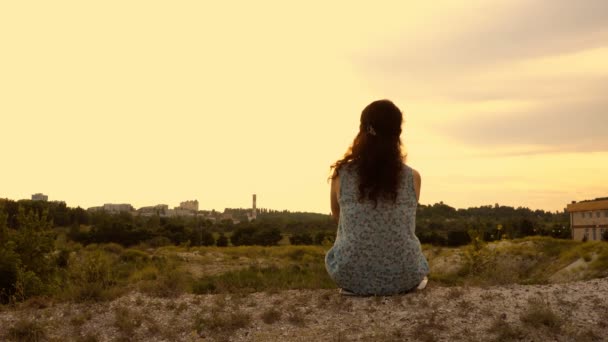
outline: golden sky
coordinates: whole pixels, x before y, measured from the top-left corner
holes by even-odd
[[[164,203],[174,206],[183,200],[198,199],[203,210],[250,206],[251,194],[258,193],[258,207],[306,211],[329,212],[328,166],[343,154],[356,134],[361,109],[372,100],[390,98],[403,110],[406,121],[402,138],[408,150],[408,163],[423,175],[421,203],[443,202],[459,208],[497,203],[560,211],[568,202],[608,195],[608,9],[607,0],[541,0],[409,1],[305,1],[296,5],[287,1],[5,1],[0,4],[0,143],[3,161],[0,176],[0,196],[19,200],[39,191],[70,205],[87,207],[109,203],[130,203],[137,207]]]

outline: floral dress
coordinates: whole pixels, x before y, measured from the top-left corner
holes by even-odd
[[[416,287],[429,272],[428,262],[422,253],[420,243],[415,234],[415,219],[417,203],[414,187],[413,169],[404,164],[396,202],[379,198],[376,208],[371,200],[358,201],[358,176],[355,168],[348,165],[339,169],[340,191],[339,198],[340,212],[337,235],[334,245],[326,254],[325,261],[327,271],[338,286],[354,293],[364,295],[390,295],[408,291]]]

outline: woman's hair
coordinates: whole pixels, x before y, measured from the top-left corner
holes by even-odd
[[[400,178],[405,156],[402,154],[400,137],[402,121],[402,114],[398,107],[389,100],[378,100],[370,104],[363,110],[361,115],[359,131],[352,144],[345,154],[343,158],[335,162],[331,167],[334,172],[330,178],[335,179],[338,175],[338,171],[344,166],[351,165],[356,168],[359,182],[359,201],[367,199],[371,200],[377,205],[378,198],[386,198],[396,201]]]

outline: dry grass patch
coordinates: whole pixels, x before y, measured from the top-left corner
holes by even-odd
[[[281,311],[277,310],[273,308],[270,308],[266,310],[261,314],[261,317],[264,323],[269,324],[273,324],[281,319],[282,314]]]
[[[306,318],[303,312],[299,309],[294,309],[294,310],[288,313],[287,318],[288,322],[294,325],[299,326],[304,326],[306,322]]]
[[[125,307],[117,307],[115,310],[115,320],[114,325],[118,330],[122,336],[126,340],[132,340],[138,327],[141,326],[143,320],[141,315],[137,313],[132,311]]]
[[[437,332],[446,330],[446,326],[438,319],[438,312],[434,309],[428,317],[428,319],[424,319],[415,326],[413,334],[420,341],[429,342],[438,340],[436,334]]]
[[[495,335],[495,341],[505,342],[510,341],[519,341],[525,337],[525,333],[522,328],[516,326],[511,324],[500,318],[496,318],[492,324],[488,331],[489,332]]]
[[[47,334],[44,325],[36,321],[23,318],[16,322],[13,326],[8,329],[8,338],[15,341],[32,342],[42,341],[46,340]]]
[[[561,328],[562,319],[558,314],[554,312],[547,300],[540,297],[532,298],[528,301],[528,306],[520,318],[523,323],[529,326],[536,328],[546,327],[555,332],[559,332]]]
[[[199,312],[195,317],[193,329],[198,333],[198,335],[204,338],[210,335],[220,339],[228,339],[238,330],[248,327],[251,323],[251,316],[247,313],[239,311],[233,311],[229,312],[221,310],[217,308],[212,308],[211,312],[203,311]]]

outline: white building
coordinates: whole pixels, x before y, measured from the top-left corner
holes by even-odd
[[[135,209],[129,204],[104,204],[103,206],[103,210],[109,213],[132,212]]]
[[[31,196],[31,200],[36,201],[44,201],[44,202],[48,201],[48,196],[41,193],[36,193]]]
[[[567,206],[566,210],[570,213],[570,223],[572,234],[572,238],[575,240],[581,241],[585,239],[588,241],[598,241],[602,239],[602,234],[608,230],[608,198],[602,198],[589,201],[573,202]]]
[[[162,204],[157,204],[159,205],[139,208],[137,211],[141,216],[152,216],[156,215],[161,216],[166,216],[168,212],[169,208],[168,205]]]
[[[180,203],[179,207],[175,208],[176,209],[187,210],[196,212],[199,208],[199,204],[198,200],[193,200],[191,201],[185,201]]]

